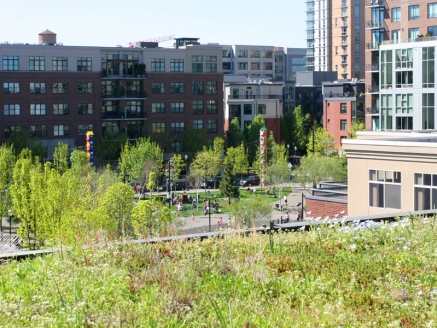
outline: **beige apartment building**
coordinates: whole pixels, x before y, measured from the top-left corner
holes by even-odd
[[[348,216],[350,217],[430,210],[437,208],[437,131],[415,131],[414,133],[410,132],[359,132],[356,139],[346,139],[342,140],[343,149],[346,153],[348,164]]]
[[[365,50],[363,46],[364,42],[364,28],[365,24],[364,15],[364,2],[357,0],[307,0],[307,69],[310,71],[338,71],[338,78],[345,79],[364,78],[364,58]]]
[[[391,1],[380,0],[365,0],[366,20],[366,129],[374,131],[387,131],[435,129],[435,94],[437,90],[435,86],[434,54],[437,43],[437,1],[429,0]]]

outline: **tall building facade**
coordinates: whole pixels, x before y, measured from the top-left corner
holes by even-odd
[[[307,8],[307,69],[310,71],[337,71],[339,76],[344,79],[361,78],[364,76],[364,58],[365,50],[363,46],[364,42],[364,2],[359,0],[306,0]]]
[[[382,0],[366,0],[366,7],[366,126],[368,130],[379,131],[436,129],[436,113],[435,109],[436,101],[435,51],[437,44],[437,1],[416,0],[401,2],[390,2]]]

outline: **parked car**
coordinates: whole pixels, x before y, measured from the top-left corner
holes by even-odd
[[[200,185],[200,189],[201,188],[211,189],[214,188],[214,178],[204,178],[201,183]],[[221,176],[217,176],[215,180],[215,188],[219,188],[220,182],[222,177]]]
[[[248,177],[247,178],[240,181],[240,185],[243,187],[249,186],[259,185],[260,181],[259,177],[254,175],[252,175]]]

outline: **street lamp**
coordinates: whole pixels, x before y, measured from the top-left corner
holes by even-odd
[[[186,168],[185,172],[186,170],[186,175],[188,175],[188,167],[189,169],[188,162],[188,156],[186,153],[184,157],[185,159],[186,164]]]
[[[296,161],[296,154],[297,148],[298,147],[294,146],[294,157]]]
[[[291,161],[290,160],[289,150],[290,146],[291,145],[287,144],[287,162]]]
[[[13,216],[13,212],[10,208],[10,210],[8,210],[9,224],[9,234],[12,235],[11,230],[12,220]]]

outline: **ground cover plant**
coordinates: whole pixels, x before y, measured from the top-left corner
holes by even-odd
[[[200,240],[138,245],[132,244],[84,250],[80,248],[60,251],[56,254],[19,262],[13,261],[0,266],[0,327],[82,326],[167,327],[299,327],[330,326],[357,327],[432,327],[436,325],[437,309],[437,242],[435,218],[404,218],[390,224],[358,223],[348,226],[331,222],[321,226],[314,226],[309,232],[279,233],[270,235],[230,233],[222,237]]]

